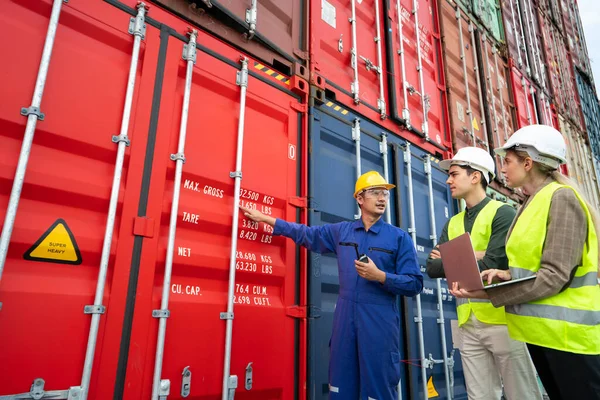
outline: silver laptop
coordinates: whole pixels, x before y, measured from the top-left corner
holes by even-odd
[[[448,283],[450,289],[454,282],[458,282],[459,288],[469,291],[478,290],[483,290],[521,282],[527,280],[534,279],[536,275],[496,283],[488,285],[484,283],[481,277],[474,249],[470,238],[470,234],[467,232],[445,243],[439,245],[443,266]]]

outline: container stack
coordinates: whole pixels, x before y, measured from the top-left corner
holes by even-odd
[[[12,0],[3,8],[1,53],[9,62],[0,64],[0,83],[6,95],[0,97],[0,220],[10,224],[5,268],[0,268],[0,322],[12,330],[0,329],[0,365],[17,366],[0,375],[0,397],[44,389],[84,388],[89,400],[159,398],[230,398],[327,400],[329,343],[340,282],[336,256],[308,252],[273,234],[272,227],[239,217],[238,206],[257,209],[275,217],[315,226],[360,218],[353,194],[355,181],[364,171],[376,170],[395,186],[385,220],[412,234],[422,271],[446,221],[460,209],[448,190],[439,162],[467,145],[490,151],[504,144],[516,129],[532,124],[547,124],[560,130],[568,143],[568,164],[562,171],[574,179],[593,203],[600,207],[600,109],[576,0],[151,0],[64,1],[60,0]],[[401,360],[389,360],[401,371],[400,394],[402,399],[467,398],[462,366],[450,329],[457,307],[444,281],[426,278],[421,296],[400,299]],[[48,67],[41,105],[31,100],[49,27],[57,26]],[[488,188],[489,196],[517,207],[523,196],[505,185],[501,158],[496,158],[497,177]],[[31,151],[21,157],[20,149],[33,125]],[[25,156],[23,180],[14,177]],[[18,205],[14,219],[5,211]]]

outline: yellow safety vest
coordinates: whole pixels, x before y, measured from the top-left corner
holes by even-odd
[[[513,339],[540,346],[573,353],[595,355],[600,354],[600,288],[597,283],[598,269],[598,244],[596,232],[589,210],[577,191],[571,187],[552,182],[540,190],[519,217],[507,242],[506,249],[512,277],[517,278],[529,276],[536,273],[540,268],[542,254],[546,237],[549,212],[553,195],[559,188],[568,188],[573,190],[586,214],[587,222],[587,239],[582,250],[582,264],[575,269],[574,277],[567,288],[557,294],[540,300],[513,306],[506,306],[506,315],[509,334]]]
[[[495,308],[489,300],[481,299],[464,299],[456,298],[459,327],[468,321],[471,312],[473,312],[476,318],[483,323],[492,324],[500,324],[505,325],[506,321],[504,307]],[[478,213],[470,233],[473,246],[475,251],[486,251],[492,232],[492,223],[498,209],[505,204],[498,201],[492,200]],[[464,224],[465,213],[464,211],[451,218],[448,227],[448,233],[449,241],[465,233]]]

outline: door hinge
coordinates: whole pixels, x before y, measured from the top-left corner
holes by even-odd
[[[313,318],[321,318],[321,309],[317,307],[313,306],[304,306],[294,305],[286,307],[286,315],[291,317],[300,319]]]
[[[307,208],[308,206],[308,199],[305,197],[291,197],[288,199],[288,203],[298,208]]]
[[[306,104],[303,104],[295,102],[292,101],[291,103],[290,101],[290,105],[292,109],[302,113],[306,113],[308,110],[308,108]]]
[[[142,217],[138,216],[134,218],[134,223],[133,232],[134,236],[139,236],[151,238],[154,237],[154,218]]]
[[[301,319],[305,319],[307,316],[307,306],[301,306],[296,305],[292,306],[288,306],[286,309],[286,315],[295,318]]]
[[[309,52],[298,49],[294,49],[293,54],[299,58],[303,60],[308,60],[308,53]]]

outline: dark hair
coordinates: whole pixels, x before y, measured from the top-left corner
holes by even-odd
[[[457,165],[462,169],[466,170],[467,175],[470,176],[475,172],[479,172],[481,176],[480,182],[482,187],[485,190],[483,191],[487,190],[488,185],[488,181],[486,180],[484,176],[484,172],[475,169],[469,166],[461,165]],[[492,178],[491,177],[488,173],[488,178]]]

